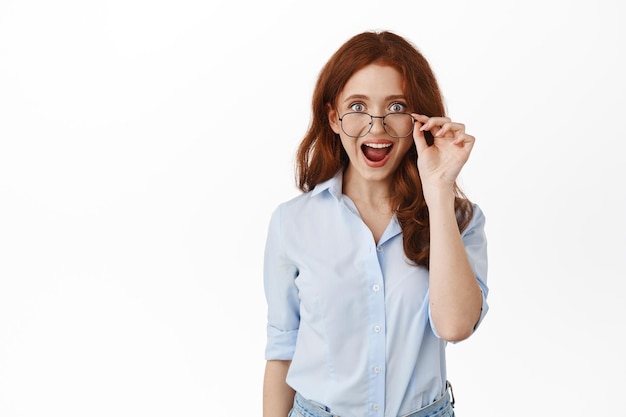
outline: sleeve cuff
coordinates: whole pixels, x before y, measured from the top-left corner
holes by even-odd
[[[267,328],[267,343],[265,351],[265,360],[291,360],[294,354],[298,332],[297,330],[284,331],[268,325]]]

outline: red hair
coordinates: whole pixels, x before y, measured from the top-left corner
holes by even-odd
[[[347,167],[349,160],[341,142],[331,128],[328,117],[328,106],[335,107],[335,101],[352,75],[363,67],[373,63],[391,66],[402,73],[407,104],[413,112],[430,116],[445,116],[445,108],[437,81],[427,61],[413,44],[400,36],[388,31],[378,32],[365,32],[352,37],[336,51],[320,72],[313,94],[312,107],[312,120],[308,130],[299,147],[296,157],[296,185],[304,192],[310,191],[318,184],[334,176],[339,170]],[[417,153],[414,144],[407,153],[395,173],[391,183],[391,205],[396,208],[396,215],[403,231],[403,245],[406,256],[417,265],[428,267],[429,253],[429,226],[428,209],[424,199],[419,175],[416,164]],[[455,185],[456,198],[455,205],[459,229],[463,230],[468,224],[473,214],[472,205],[465,197],[459,187]],[[432,136],[426,131],[427,142],[432,145]]]

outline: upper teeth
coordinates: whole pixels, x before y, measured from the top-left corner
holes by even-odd
[[[379,149],[389,147],[393,145],[390,143],[365,143],[366,146]]]

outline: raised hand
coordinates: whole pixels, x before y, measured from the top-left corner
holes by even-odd
[[[465,132],[465,125],[453,122],[447,117],[429,117],[424,115],[412,114],[416,125],[413,135],[418,155],[417,164],[421,179],[425,197],[428,203],[428,194],[440,191],[452,191],[455,182],[462,168],[468,159],[476,138]],[[428,146],[424,134],[425,130],[431,132],[434,138],[434,145]]]

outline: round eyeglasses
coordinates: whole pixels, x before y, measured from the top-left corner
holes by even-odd
[[[373,119],[377,118],[382,120],[382,124],[385,131],[388,135],[394,138],[405,138],[412,134],[415,121],[411,115],[407,113],[390,113],[383,116],[373,116],[364,112],[349,112],[339,118],[342,129],[347,136],[354,138],[360,138],[366,136],[370,131],[373,125]]]

